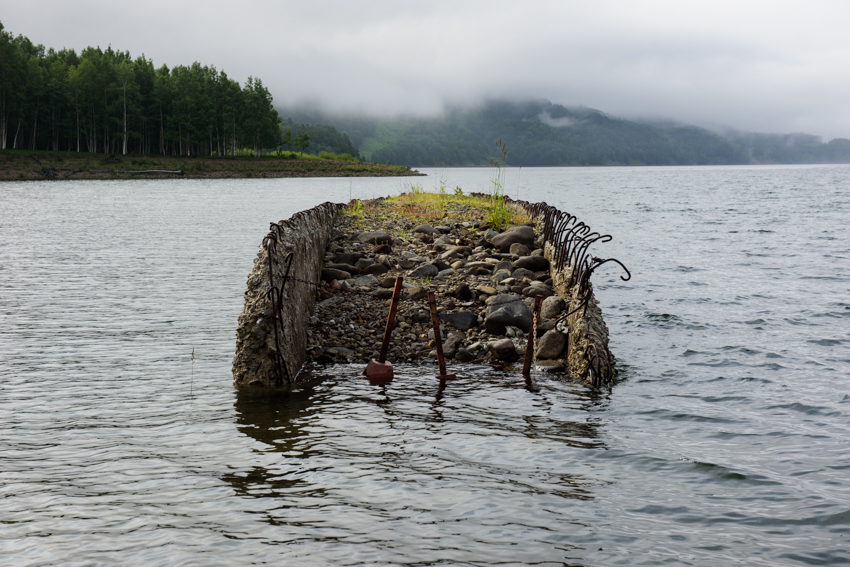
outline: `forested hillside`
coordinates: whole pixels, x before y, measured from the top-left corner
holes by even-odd
[[[337,116],[312,109],[285,109],[285,114],[297,120],[330,124],[347,133],[365,158],[376,162],[412,165],[430,165],[435,161],[452,165],[485,165],[496,154],[495,141],[502,140],[508,147],[508,162],[512,165],[539,166],[577,165],[699,165],[765,163],[809,163],[850,162],[850,140],[838,139],[825,144],[815,137],[803,134],[781,135],[731,133],[723,135],[699,127],[675,124],[645,123],[621,119],[590,108],[569,108],[543,100],[521,102],[491,101],[476,108],[454,108],[438,118],[385,119]]]
[[[0,148],[177,155],[232,155],[242,148],[249,148],[258,153],[280,145],[280,123],[269,92],[259,78],[249,78],[243,87],[214,67],[195,63],[189,66],[157,67],[143,55],[134,59],[126,52],[89,47],[77,54],[73,49],[56,50],[35,44],[25,37],[11,35],[0,22]]]

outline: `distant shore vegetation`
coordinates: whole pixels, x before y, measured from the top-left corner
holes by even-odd
[[[308,147],[317,159],[360,161],[360,154],[347,137],[328,124],[304,125],[281,119],[273,105],[273,97],[260,78],[249,77],[243,86],[214,67],[199,64],[156,67],[153,61],[142,55],[133,59],[129,52],[88,46],[79,53],[72,49],[57,50],[35,44],[24,36],[10,34],[0,22],[0,149],[176,156],[236,157],[245,155],[262,156],[274,151],[277,157],[291,157],[297,149],[301,158]]]

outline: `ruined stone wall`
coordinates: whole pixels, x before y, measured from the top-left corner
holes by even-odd
[[[269,294],[270,288],[269,259],[266,247],[261,248],[255,260],[253,269],[247,280],[244,308],[238,319],[236,350],[233,362],[233,377],[235,386],[261,385],[266,386],[291,386],[296,384],[298,374],[305,360],[308,322],[312,312],[328,240],[336,217],[343,205],[326,202],[311,209],[299,212],[288,219],[279,222],[280,228],[268,233],[279,235],[272,247],[273,278],[275,287],[280,288],[284,278],[287,255],[292,251],[293,257],[287,279],[281,294],[279,317],[277,323]],[[279,362],[278,351],[284,359]]]
[[[608,329],[603,319],[601,308],[592,293],[585,309],[578,309],[583,303],[577,296],[578,292],[578,286],[568,287],[571,271],[570,267],[566,266],[563,270],[557,269],[554,260],[554,247],[547,242],[544,248],[544,256],[550,260],[553,288],[558,295],[565,300],[566,305],[564,313],[576,312],[566,318],[566,328],[561,330],[567,331],[567,352],[565,357],[569,370],[577,377],[588,377],[588,361],[586,356],[588,345],[588,332],[592,332],[598,337],[606,352],[608,351]]]

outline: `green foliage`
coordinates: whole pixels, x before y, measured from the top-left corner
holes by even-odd
[[[360,161],[360,154],[349,138],[347,134],[341,133],[333,126],[325,124],[302,124],[296,123],[290,118],[282,120],[283,135],[282,143],[287,149],[298,146],[293,142],[300,133],[307,133],[309,137],[309,146],[315,154],[326,152],[333,154],[348,154]]]
[[[249,77],[243,87],[214,68],[200,65],[155,68],[153,62],[143,56],[133,59],[128,52],[88,47],[78,55],[73,49],[57,51],[34,45],[24,36],[14,37],[0,26],[0,149],[33,149],[117,153],[132,153],[188,156],[211,155],[235,155],[238,150],[249,147],[255,156],[280,145],[280,123],[271,95],[259,78]]]
[[[490,199],[489,212],[487,218],[487,222],[496,230],[505,230],[510,222],[513,221],[513,216],[514,209],[506,204],[505,199],[505,188],[504,190],[506,157],[507,153],[506,146],[500,139],[496,145],[497,151],[497,156],[491,159],[491,164],[492,168],[490,178]]]
[[[309,134],[305,132],[301,132],[296,136],[293,141],[293,145],[301,150],[302,156],[305,148],[309,146],[310,142],[310,138]]]

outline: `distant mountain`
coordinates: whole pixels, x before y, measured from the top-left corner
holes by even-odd
[[[313,109],[299,108],[279,108],[280,114],[300,123],[327,124],[346,134],[365,160],[414,166],[431,165],[436,161],[450,165],[484,165],[496,156],[496,141],[501,140],[506,146],[509,165],[539,166],[626,165],[703,165],[769,163],[850,163],[850,140],[837,139],[825,144],[819,138],[805,134],[778,135],[732,132],[720,134],[700,127],[667,123],[645,123],[618,118],[592,108],[582,107],[569,108],[546,100],[520,102],[490,101],[476,108],[450,108],[439,118],[375,118],[334,115]]]

